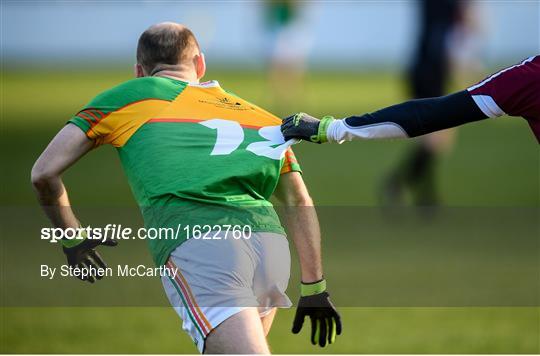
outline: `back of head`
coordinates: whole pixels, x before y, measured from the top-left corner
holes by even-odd
[[[192,60],[194,56],[200,53],[199,45],[192,31],[180,24],[169,22],[165,22],[151,26],[139,38],[137,49],[137,62],[143,69],[146,75],[152,75],[156,72],[165,69],[171,69],[194,65]]]

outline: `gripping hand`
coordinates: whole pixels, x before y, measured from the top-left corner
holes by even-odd
[[[316,143],[323,143],[328,141],[327,136],[327,131],[328,127],[334,118],[330,116],[326,116],[321,120],[304,113],[298,113],[284,119],[281,126],[281,130],[284,136],[285,140],[296,138]]]

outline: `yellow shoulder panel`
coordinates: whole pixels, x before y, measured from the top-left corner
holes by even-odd
[[[107,144],[109,143],[116,147],[120,147],[124,145],[135,132],[146,122],[172,103],[171,102],[158,99],[149,99],[130,104],[118,110],[111,113],[102,119],[94,126],[90,128],[89,137],[96,140],[96,145]]]
[[[242,99],[227,93],[221,87],[210,87],[188,86],[172,103],[169,107],[162,111],[156,119],[169,119],[177,121],[184,119],[187,121],[204,120],[217,118],[236,121],[245,127],[259,128],[265,126],[281,125],[281,120],[272,114]]]

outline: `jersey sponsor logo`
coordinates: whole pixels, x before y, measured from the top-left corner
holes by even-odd
[[[254,110],[254,106],[244,104],[238,101],[229,99],[228,97],[222,97],[215,100],[199,99],[198,101],[199,103],[212,105],[218,108],[232,110],[243,111],[250,110]]]

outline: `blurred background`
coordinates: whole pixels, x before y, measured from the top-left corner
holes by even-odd
[[[7,302],[16,293],[33,294],[31,286],[18,290],[9,266],[26,255],[26,241],[38,238],[37,226],[47,224],[37,208],[29,180],[30,167],[55,133],[96,94],[131,78],[138,36],[150,25],[167,20],[184,23],[196,33],[208,64],[207,80],[217,79],[224,88],[282,117],[301,110],[317,116],[330,114],[339,117],[363,113],[415,97],[436,96],[463,89],[504,67],[540,52],[540,5],[539,1],[419,1],[136,1],[123,2],[1,1],[1,160],[2,302],[0,339],[1,353],[193,353],[197,350],[182,332],[176,314],[167,307],[43,307],[37,303],[19,304]],[[323,350],[310,346],[305,329],[299,337],[290,333],[293,310],[279,312],[269,340],[274,353],[540,353],[540,309],[537,303],[441,303],[433,305],[418,303],[393,304],[362,299],[362,283],[381,272],[391,275],[395,266],[395,254],[384,253],[396,242],[390,236],[402,235],[400,248],[415,250],[411,258],[435,251],[418,250],[418,226],[432,226],[422,237],[436,234],[431,213],[426,216],[421,210],[459,211],[457,220],[444,220],[446,241],[452,239],[451,222],[461,221],[459,249],[452,250],[454,254],[466,253],[470,247],[462,239],[479,210],[483,226],[493,223],[494,231],[479,230],[484,240],[473,251],[483,251],[492,233],[500,240],[515,241],[522,249],[499,244],[495,254],[477,255],[479,265],[483,260],[495,261],[507,250],[508,264],[529,261],[510,278],[502,278],[509,289],[515,287],[509,280],[519,281],[519,272],[528,271],[524,291],[534,276],[539,276],[539,246],[540,158],[537,144],[525,120],[505,116],[411,141],[363,142],[321,146],[303,143],[294,147],[311,194],[328,218],[322,217],[327,278],[340,295],[359,295],[362,303],[343,302],[345,332],[335,345]],[[103,147],[86,157],[64,176],[74,206],[79,209],[131,208],[136,207],[113,147]],[[334,227],[332,217],[346,213],[358,216],[358,225],[369,224],[367,231]],[[387,217],[387,208],[399,208],[407,217],[415,216],[419,206],[417,222],[400,233],[400,221]],[[350,252],[349,238],[361,242],[362,257]],[[295,296],[298,279],[296,268],[288,289]],[[61,262],[61,252],[39,243],[45,249]],[[382,225],[391,225],[397,230],[380,232]],[[387,243],[377,245],[378,230]],[[538,292],[538,284],[530,283],[530,290]],[[452,269],[453,260],[439,268]],[[114,252],[105,252],[106,257],[114,260]],[[140,261],[149,262],[149,255],[142,255]],[[34,251],[29,255],[39,257],[42,251]]]

